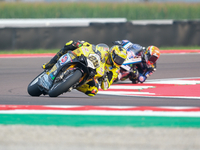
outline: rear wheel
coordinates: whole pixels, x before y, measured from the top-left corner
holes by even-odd
[[[49,91],[49,96],[52,97],[56,97],[63,93],[68,91],[68,89],[74,85],[76,83],[77,83],[82,76],[82,74],[80,70],[76,70],[76,71],[70,73],[64,80],[64,81],[57,83],[55,83],[51,89]]]
[[[42,92],[39,88],[37,83],[39,78],[46,72],[43,72],[39,75],[32,81],[31,82],[28,86],[27,90],[30,96],[39,96],[43,93]]]

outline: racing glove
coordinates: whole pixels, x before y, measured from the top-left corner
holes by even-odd
[[[73,43],[73,46],[77,48],[81,47],[83,45],[84,41],[79,41],[78,39],[78,41]]]

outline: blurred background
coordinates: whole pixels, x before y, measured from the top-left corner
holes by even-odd
[[[51,2],[49,1],[59,2],[63,1],[64,2],[199,2],[199,0],[2,0],[0,1],[13,2],[17,1],[28,2]]]
[[[34,49],[60,49],[68,40],[84,40],[94,44],[105,43],[111,45],[112,41],[126,39],[144,46],[153,45],[161,47],[190,46],[200,46],[200,0],[0,0],[0,50]]]

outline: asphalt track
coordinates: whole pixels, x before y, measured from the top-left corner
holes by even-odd
[[[40,66],[45,62],[49,61],[50,57],[41,58],[39,56],[35,58],[0,58],[0,104],[1,108],[0,143],[0,149],[9,150],[14,150],[18,149],[23,150],[34,150],[38,149],[43,150],[59,150],[63,149],[78,150],[82,149],[85,150],[127,150],[134,149],[149,150],[153,150],[157,149],[164,150],[168,149],[173,150],[180,150],[185,149],[196,150],[200,150],[199,137],[200,133],[199,126],[199,117],[171,117],[167,116],[163,117],[147,116],[114,116],[82,115],[55,115],[33,114],[16,114],[21,106],[30,113],[31,110],[27,110],[27,107],[44,107],[38,105],[51,105],[50,108],[53,109],[52,105],[59,106],[57,105],[66,105],[66,107],[77,107],[71,105],[84,105],[84,107],[101,107],[110,106],[113,110],[113,105],[118,109],[124,106],[148,106],[200,106],[200,101],[199,97],[195,99],[187,98],[162,98],[131,96],[106,95],[98,94],[94,97],[89,97],[84,94],[74,90],[70,93],[66,93],[56,98],[51,98],[47,96],[35,97],[29,96],[27,92],[27,86],[42,70]],[[147,81],[157,79],[185,78],[200,77],[200,58],[200,54],[162,54],[159,60],[157,70]],[[79,127],[73,125],[69,125],[70,122],[80,123],[87,126]],[[68,123],[63,126],[56,126],[56,124],[64,121]],[[144,113],[156,113],[152,111],[148,107],[147,111],[141,111]],[[87,120],[93,124],[89,127],[86,120],[88,117],[93,117]],[[18,110],[11,114],[11,107]],[[199,108],[197,107],[198,111],[192,114],[199,115]],[[149,126],[141,128],[146,122]],[[106,121],[112,123],[107,127]],[[86,112],[93,113],[88,108]],[[139,129],[134,123],[139,123]],[[121,127],[119,122],[125,123]],[[172,111],[172,114],[177,114],[176,111]],[[173,107],[173,109],[181,109],[178,107]],[[36,113],[38,111],[34,109],[32,112]],[[104,123],[102,127],[98,122]],[[114,121],[118,124],[115,128]],[[181,129],[179,123],[183,123]],[[161,128],[160,124],[166,125]],[[130,124],[131,119],[134,124]],[[186,111],[185,114],[191,114]],[[49,121],[51,126],[47,125]],[[120,84],[124,85],[124,81]],[[191,92],[190,88],[187,92]],[[4,107],[8,107],[7,111]],[[105,120],[101,120],[102,116]],[[41,126],[39,122],[43,122]],[[159,123],[158,127],[155,123]],[[188,122],[189,126],[185,126]],[[2,113],[6,110],[5,114]]]
[[[200,99],[191,99],[162,98],[138,97],[122,96],[104,95],[98,94],[94,97],[89,97],[84,94],[74,90],[70,93],[66,93],[56,98],[51,98],[47,96],[33,97],[29,96],[27,92],[27,87],[31,80],[37,76],[42,70],[40,66],[44,63],[49,61],[50,57],[41,58],[40,56],[36,58],[0,58],[0,83],[1,87],[0,94],[0,104],[4,104],[23,105],[98,105],[131,106],[200,106]],[[177,78],[200,77],[200,54],[163,54],[158,61],[157,70],[148,80],[156,79]],[[123,84],[123,82],[120,83]]]

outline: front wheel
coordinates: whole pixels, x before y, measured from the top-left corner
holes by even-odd
[[[75,70],[77,71],[72,72],[65,78],[63,82],[55,83],[53,86],[49,91],[49,93],[48,93],[50,97],[56,97],[65,92],[76,83],[77,83],[82,76],[82,74],[80,70]]]
[[[39,75],[32,81],[31,82],[28,86],[27,90],[30,96],[39,96],[43,93],[42,92],[39,88],[37,82],[38,84],[38,79],[46,72],[43,72]]]

